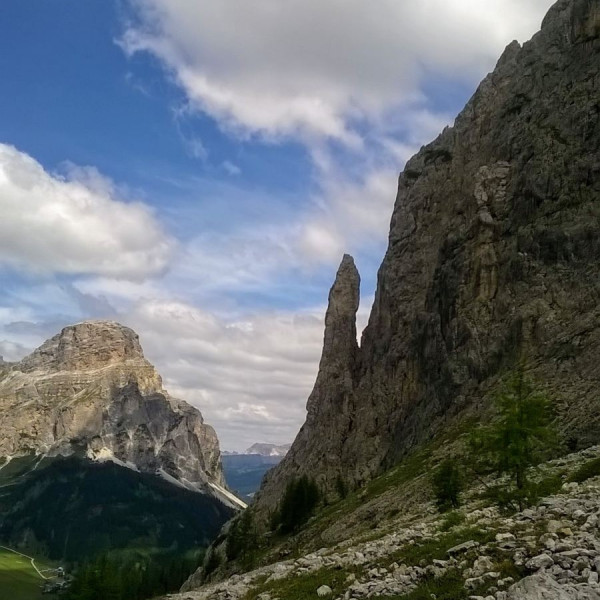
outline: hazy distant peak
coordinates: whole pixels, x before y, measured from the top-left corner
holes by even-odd
[[[263,456],[278,456],[282,457],[286,455],[290,448],[292,444],[287,444],[279,445],[268,443],[255,443],[246,450],[244,454],[257,454]]]

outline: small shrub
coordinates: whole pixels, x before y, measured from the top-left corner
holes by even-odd
[[[435,471],[432,478],[432,483],[436,499],[436,503],[440,512],[444,512],[453,508],[458,508],[460,505],[460,497],[463,487],[462,475],[455,461],[447,458]]]
[[[534,484],[534,491],[535,495],[538,499],[558,493],[562,487],[563,483],[563,478],[559,475],[551,475]]]
[[[581,483],[593,477],[600,476],[600,458],[596,458],[589,461],[585,463],[581,466],[569,477],[568,481],[571,482]]]
[[[501,390],[496,397],[499,415],[498,419],[490,425],[479,428],[472,433],[470,441],[471,456],[469,461],[478,475],[507,475],[506,483],[494,489],[498,505],[503,507],[522,510],[526,506],[535,502],[537,498],[536,486],[530,479],[530,470],[551,456],[558,448],[558,435],[553,424],[552,404],[548,396],[535,388],[534,383],[525,375],[525,368],[522,366],[507,377]],[[495,497],[488,492],[488,496]]]
[[[389,510],[387,514],[388,518],[391,519],[398,515],[400,512],[401,511],[397,508],[392,508],[394,509]]]
[[[578,447],[578,438],[575,436],[569,436],[566,440],[566,447],[569,452],[573,452],[577,451]]]
[[[348,493],[348,487],[345,481],[339,474],[336,480],[336,491],[340,499],[344,499],[347,497]]]
[[[441,526],[441,531],[447,532],[451,529],[464,523],[465,519],[464,514],[456,511],[452,511],[447,514]]]
[[[212,547],[209,552],[204,565],[203,576],[206,578],[210,576],[220,565],[221,561],[220,555]]]
[[[240,557],[246,562],[252,562],[252,556],[257,545],[258,540],[251,511],[246,509],[239,518],[233,521],[227,536],[226,547],[226,555],[228,560],[233,560]]]

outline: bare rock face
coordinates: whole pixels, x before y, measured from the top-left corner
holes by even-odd
[[[326,477],[343,471],[339,461],[344,441],[337,433],[351,428],[352,415],[351,396],[356,384],[358,352],[356,325],[356,314],[359,304],[360,277],[351,256],[344,255],[329,295],[329,302],[325,318],[324,345],[316,381],[307,403],[307,418],[290,450],[277,468],[267,472],[264,482],[270,494],[261,496],[263,502],[277,501],[287,482],[291,473],[310,473],[325,482]],[[268,507],[274,508],[276,502]]]
[[[144,357],[137,333],[113,321],[90,321],[67,327],[20,362],[9,366],[0,372],[0,456],[9,457],[32,452],[49,455],[85,454],[95,460],[111,460],[142,472],[157,473],[193,489],[219,495],[214,486],[224,487],[218,440],[212,427],[205,424],[199,411],[187,403],[171,397],[162,387],[161,377]]]
[[[318,378],[308,402],[308,417],[286,459],[269,474],[257,499],[256,512],[266,514],[275,506],[288,479],[304,473],[317,477],[328,490],[340,475],[351,485],[360,485],[468,410],[486,407],[500,376],[524,360],[533,378],[555,398],[561,426],[576,447],[600,441],[600,370],[597,365],[600,354],[600,86],[600,2],[596,0],[558,0],[544,20],[541,31],[524,45],[512,42],[451,127],[409,161],[401,176],[390,228],[388,249],[380,270],[373,309],[359,349],[354,342],[354,318],[358,297],[358,275],[345,257],[330,296],[323,353]]]

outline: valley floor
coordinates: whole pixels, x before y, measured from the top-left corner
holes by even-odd
[[[49,567],[38,561],[32,562],[31,558],[15,552],[5,547],[0,546],[0,598],[8,600],[37,600],[43,598],[50,599],[54,596],[42,595],[41,589],[45,579],[42,571]]]
[[[174,600],[304,600],[320,597],[343,600],[368,598],[403,600],[418,600],[435,597],[439,600],[538,600],[543,597],[558,600],[600,600],[600,447],[594,447],[544,465],[542,476],[561,476],[564,483],[557,492],[542,499],[536,506],[509,516],[483,501],[479,490],[472,490],[463,507],[451,516],[437,514],[432,504],[424,505],[419,515],[404,515],[367,535],[292,559],[281,561],[188,592],[168,597]],[[580,483],[572,481],[574,473],[580,473]]]

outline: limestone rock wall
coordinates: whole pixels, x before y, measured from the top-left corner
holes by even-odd
[[[265,515],[275,507],[289,478],[304,473],[316,476],[327,490],[340,475],[352,486],[364,482],[418,444],[431,437],[465,409],[486,405],[499,377],[523,359],[533,375],[555,398],[561,425],[577,447],[600,441],[600,370],[597,365],[600,352],[600,4],[598,0],[558,0],[544,20],[541,31],[524,45],[512,42],[453,124],[409,161],[401,175],[390,227],[389,245],[379,272],[375,301],[359,350],[354,341],[358,275],[345,257],[332,290],[326,321],[324,350],[315,387],[309,399],[307,419],[286,459],[267,476],[256,503],[256,512]]]
[[[90,321],[67,327],[20,362],[7,366],[0,374],[0,456],[5,457],[27,453],[58,454],[85,453],[89,458],[101,460],[112,459],[144,472],[160,472],[196,489],[211,491],[210,482],[225,487],[217,436],[213,428],[205,424],[199,411],[187,403],[173,398],[163,389],[161,379],[154,368],[144,357],[137,333],[113,321]]]

